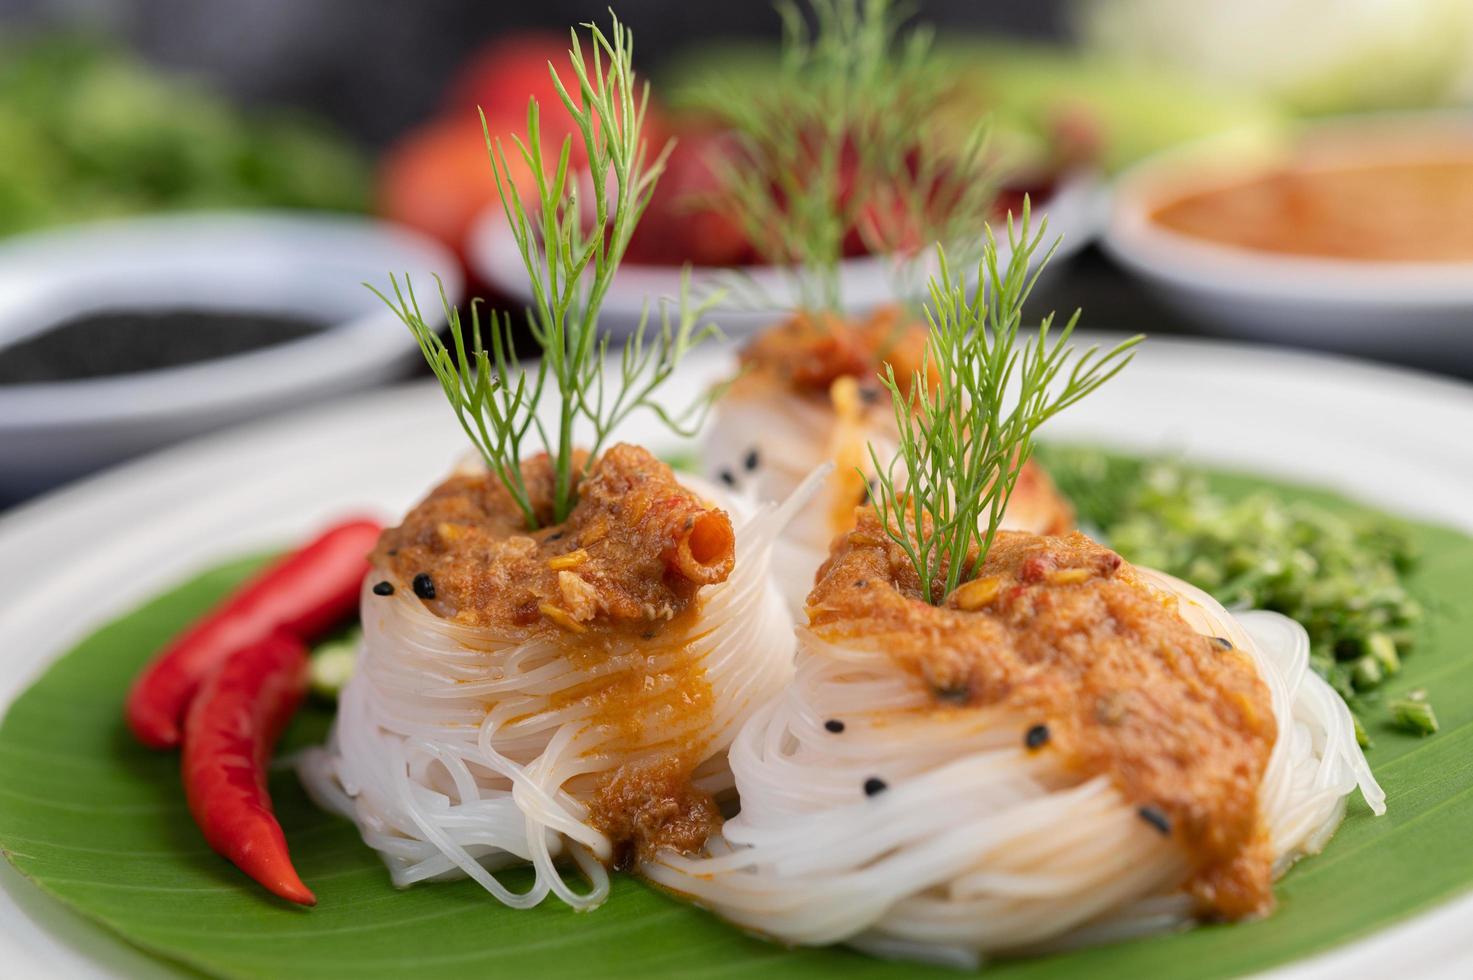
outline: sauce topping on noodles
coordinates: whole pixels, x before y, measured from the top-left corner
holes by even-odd
[[[529,532],[510,494],[492,473],[451,476],[414,508],[400,526],[384,532],[374,562],[392,569],[404,584],[426,575],[432,597],[422,596],[435,614],[474,627],[524,628],[551,625],[580,635],[592,629],[638,630],[671,619],[692,606],[700,587],[726,580],[734,562],[734,534],[728,514],[707,504],[677,482],[671,469],[642,448],[620,443],[606,451],[580,483],[577,503],[565,523]],[[552,469],[541,455],[522,464],[529,497],[545,525],[551,519]]]
[[[661,850],[670,849],[682,854],[697,854],[721,825],[722,814],[713,796],[692,784],[692,768],[682,756],[676,754],[641,763],[625,763],[603,780],[590,805],[589,823],[616,842],[615,867],[631,867],[638,861],[651,859]]]
[[[707,733],[715,708],[715,696],[706,674],[704,659],[691,654],[692,632],[699,629],[697,609],[690,609],[653,637],[606,632],[562,639],[562,654],[587,675],[587,682],[557,693],[544,710],[558,712],[574,705],[587,709],[588,723],[601,732],[599,751],[627,760],[591,779],[576,779],[566,787],[589,805],[589,823],[615,842],[614,865],[623,867],[666,847],[684,853],[697,852],[720,825],[721,814],[713,797],[692,784],[692,774],[711,751]]]
[[[1046,729],[1048,742],[1036,750],[1058,752],[1067,767],[1086,776],[1108,775],[1146,820],[1184,847],[1193,870],[1188,886],[1203,914],[1233,919],[1265,913],[1272,907],[1272,858],[1257,795],[1277,733],[1269,693],[1248,655],[1195,632],[1178,614],[1175,600],[1152,589],[1119,556],[1077,533],[1057,538],[1002,531],[976,578],[959,586],[940,607],[925,603],[912,563],[886,535],[873,510],[864,509],[853,532],[838,541],[808,600],[812,628],[826,639],[865,639],[923,680],[935,696],[935,711],[1001,706]]]
[[[754,337],[741,354],[742,374],[732,383],[732,397],[760,397],[776,390],[828,404],[835,420],[826,454],[837,464],[826,495],[830,529],[837,534],[852,528],[853,507],[867,502],[869,488],[863,475],[874,470],[868,446],[875,432],[894,431],[892,399],[879,380],[888,365],[904,389],[926,362],[928,328],[922,323],[903,320],[901,309],[885,306],[863,320],[845,320],[829,314],[802,312]],[[1061,533],[1073,528],[1073,509],[1057,491],[1045,470],[1033,459],[1024,465],[1010,502],[1008,526],[1048,533]]]
[[[737,387],[776,382],[795,392],[826,398],[835,380],[847,377],[858,380],[860,398],[888,415],[891,411],[889,398],[877,379],[888,363],[903,386],[924,363],[928,330],[923,323],[905,321],[899,308],[887,307],[877,311],[864,320],[848,321],[829,314],[800,312],[785,322],[758,334],[741,353],[741,362],[746,371],[737,381]]]
[[[444,482],[381,539],[373,560],[405,583],[425,574],[433,584],[433,598],[423,600],[435,614],[475,628],[544,630],[587,681],[559,691],[529,710],[554,714],[574,707],[599,734],[598,751],[627,761],[611,769],[573,777],[565,788],[589,806],[589,822],[612,839],[615,864],[664,848],[697,851],[721,820],[715,800],[692,783],[692,774],[711,751],[707,734],[715,704],[703,659],[691,649],[700,626],[697,593],[703,585],[724,581],[734,566],[734,537],[729,517],[680,485],[669,467],[641,448],[619,443],[597,460],[580,483],[578,501],[566,522],[529,532],[507,489],[491,473],[457,474]],[[524,478],[539,518],[550,520],[553,473],[544,456],[523,463]]]

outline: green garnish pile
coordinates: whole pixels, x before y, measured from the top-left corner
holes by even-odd
[[[1387,706],[1392,720],[1399,728],[1416,734],[1425,735],[1435,733],[1439,726],[1431,705],[1428,701],[1425,689],[1418,688],[1412,691],[1405,697],[1392,700]]]
[[[103,40],[69,36],[9,37],[0,50],[0,235],[56,224],[169,209],[211,207],[295,207],[355,211],[368,208],[370,167],[363,155],[320,122],[282,113],[241,112],[212,92],[185,78],[163,74]]]
[[[355,625],[317,644],[311,652],[309,663],[309,689],[312,695],[329,702],[335,701],[352,676],[356,665],[357,654],[362,642],[362,630],[360,625]]]
[[[1290,503],[1261,492],[1233,501],[1212,491],[1202,473],[1172,461],[1139,462],[1085,449],[1049,447],[1042,456],[1060,490],[1075,504],[1081,525],[1098,530],[1106,543],[1131,561],[1161,570],[1198,585],[1229,607],[1270,609],[1302,623],[1311,638],[1311,664],[1362,718],[1376,708],[1377,688],[1400,671],[1402,658],[1413,648],[1424,610],[1402,583],[1416,559],[1408,532],[1386,517],[1345,513],[1302,501]],[[1437,730],[1436,720],[1424,695],[1390,702],[1382,709],[1397,727],[1424,734]]]
[[[642,133],[648,105],[648,85],[636,82],[632,65],[633,35],[615,18],[609,35],[588,23],[592,57],[585,63],[576,29],[572,34],[570,62],[576,84],[570,91],[554,67],[548,67],[561,100],[574,120],[591,172],[582,178],[570,168],[572,136],[564,140],[555,160],[544,156],[537,100],[529,100],[526,138],[515,137],[515,149],[535,183],[535,201],[529,208],[514,181],[505,146],[486,135],[494,176],[534,294],[527,325],[543,356],[532,368],[521,365],[513,344],[510,317],[493,314],[487,327],[491,347],[486,349],[478,306],[471,305],[469,338],[460,314],[440,291],[452,339],[448,347],[423,317],[411,285],[392,280],[393,299],[380,295],[411,330],[469,439],[514,500],[530,531],[543,526],[521,473],[527,445],[537,445],[550,457],[554,478],[551,525],[564,522],[577,502],[577,431],[585,434],[583,472],[594,463],[617,425],[635,411],[648,410],[680,436],[695,435],[716,392],[708,392],[681,413],[671,413],[653,398],[689,350],[717,331],[701,319],[719,295],[693,306],[683,286],[676,316],[662,303],[659,331],[647,332],[649,308],[622,349],[619,380],[608,384],[603,373],[610,343],[598,330],[599,310],[664,165],[666,151],[650,157]],[[538,412],[548,394],[556,415]]]

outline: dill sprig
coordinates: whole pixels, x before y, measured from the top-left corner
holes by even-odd
[[[411,284],[391,279],[393,298],[379,294],[409,327],[466,433],[515,502],[530,530],[542,525],[519,465],[533,436],[550,458],[554,477],[551,523],[563,523],[577,502],[574,431],[582,423],[593,430],[584,467],[593,463],[614,429],[633,412],[647,409],[680,435],[693,436],[710,404],[710,393],[676,414],[653,398],[689,350],[717,331],[701,321],[718,296],[693,306],[686,274],[674,316],[667,301],[659,305],[659,330],[648,330],[649,307],[621,351],[618,382],[606,382],[604,369],[610,342],[598,332],[599,309],[664,165],[669,145],[651,157],[641,134],[648,104],[648,84],[636,84],[632,63],[632,34],[614,17],[609,35],[588,23],[591,69],[574,29],[569,60],[577,85],[570,91],[551,63],[548,68],[560,99],[572,117],[589,164],[582,178],[569,167],[574,136],[565,138],[554,160],[544,153],[537,100],[529,100],[526,137],[513,136],[514,147],[535,183],[535,203],[529,208],[512,177],[505,147],[482,125],[504,212],[526,267],[533,296],[527,324],[543,355],[534,368],[520,366],[512,338],[510,317],[492,314],[483,331],[479,307],[470,305],[469,343],[462,317],[440,289],[451,338],[449,347],[424,320]],[[556,423],[551,425],[538,410],[544,396],[556,392]]]
[[[882,381],[891,393],[899,436],[899,452],[886,463],[871,446],[871,458],[878,477],[872,499],[888,536],[904,551],[917,572],[925,600],[936,605],[979,570],[995,538],[1021,470],[1033,452],[1033,435],[1042,424],[1099,388],[1126,367],[1141,336],[1127,340],[1102,355],[1094,345],[1077,358],[1069,342],[1080,316],[1078,311],[1056,332],[1053,313],[1044,318],[1032,338],[1019,338],[1023,306],[1057,242],[1029,272],[1046,234],[1046,219],[1033,235],[1026,198],[1020,223],[1008,218],[1008,253],[1005,262],[991,228],[987,229],[975,285],[953,276],[943,248],[938,248],[939,272],[931,279],[926,315],[930,329],[925,366],[903,385],[888,364]]]
[[[995,198],[996,184],[987,161],[987,125],[964,134],[944,129],[937,112],[949,83],[939,62],[930,56],[932,33],[924,27],[905,28],[909,10],[887,0],[810,0],[813,27],[793,2],[777,3],[783,23],[782,55],[775,83],[758,89],[721,79],[692,94],[691,101],[720,120],[733,134],[737,149],[712,161],[723,189],[714,202],[738,223],[767,262],[792,269],[800,305],[813,310],[842,310],[839,269],[848,236],[857,234],[871,253],[915,257],[938,241],[950,246],[975,237]]]

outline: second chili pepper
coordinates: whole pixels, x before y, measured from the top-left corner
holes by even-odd
[[[314,894],[303,884],[291,862],[284,834],[275,816],[266,783],[267,766],[275,743],[303,700],[308,682],[308,649],[302,641],[285,632],[277,632],[232,654],[204,683],[190,707],[184,726],[183,779],[190,810],[211,847],[276,895],[299,904],[315,905]]]

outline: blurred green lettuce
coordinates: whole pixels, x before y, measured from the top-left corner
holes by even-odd
[[[360,152],[319,122],[283,113],[244,113],[188,78],[163,74],[100,39],[74,36],[42,36],[0,44],[0,227],[3,235],[48,225],[160,210],[208,207],[276,207],[363,211],[369,200],[369,166]]]
[[[1466,0],[1201,0],[1076,0],[1073,9],[1077,30],[1089,48],[1137,64],[1174,66],[1198,79],[1273,99],[1295,113],[1319,114],[1441,106],[1457,99],[1473,68],[1473,4]]]
[[[1268,99],[1228,90],[1171,70],[1145,67],[1126,60],[1088,54],[1067,46],[990,36],[947,33],[937,38],[933,54],[955,79],[949,111],[956,115],[959,127],[983,115],[992,117],[994,146],[1008,163],[1025,172],[1036,165],[1047,166],[1061,155],[1061,142],[1081,137],[1094,142],[1095,163],[1113,172],[1157,151],[1200,138],[1230,134],[1251,141],[1270,139],[1279,132],[1285,115]],[[657,80],[663,95],[678,109],[716,77],[736,78],[756,91],[776,80],[774,47],[752,42],[719,42],[691,48],[669,62]]]

